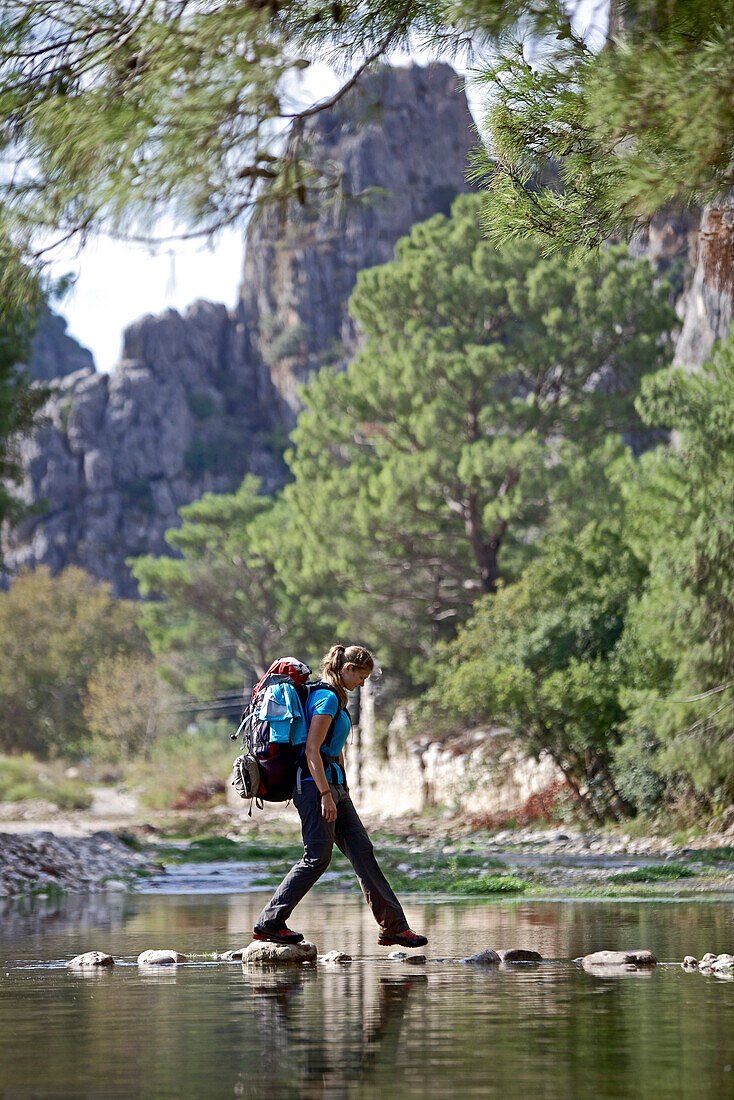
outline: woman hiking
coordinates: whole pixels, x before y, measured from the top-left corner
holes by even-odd
[[[374,658],[368,650],[359,646],[334,645],[322,659],[322,684],[310,692],[307,705],[308,734],[304,753],[301,759],[293,801],[301,819],[304,855],[290,870],[258,918],[253,934],[255,939],[287,944],[301,942],[303,935],[288,928],[285,924],[295,907],[328,868],[334,843],[352,864],[366,899],[379,926],[378,941],[379,945],[424,946],[428,938],[411,931],[401,905],[377,863],[371,842],[350,798],[345,776],[343,750],[351,729],[347,692],[363,686],[374,669]]]

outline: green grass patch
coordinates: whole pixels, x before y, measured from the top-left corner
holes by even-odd
[[[87,809],[91,805],[92,797],[88,786],[83,780],[68,778],[63,773],[64,765],[60,762],[50,763],[37,761],[30,753],[19,756],[0,756],[0,802],[17,802],[40,799],[50,801],[63,810]]]
[[[458,874],[454,870],[425,872],[412,875],[397,871],[388,871],[387,876],[394,889],[401,893],[424,893],[474,895],[485,896],[504,893],[517,893],[525,891],[528,887],[528,883],[512,875],[494,875],[478,874],[474,875]]]
[[[698,850],[690,855],[690,858],[705,864],[714,864],[734,862],[734,847],[730,846],[725,846],[719,848]]]
[[[182,847],[165,844],[153,844],[152,850],[157,858],[167,863],[174,864],[203,862],[254,862],[287,861],[289,866],[303,855],[302,845],[292,844],[272,844],[239,842],[225,836],[209,836],[192,840],[187,846]]]
[[[695,877],[695,873],[691,868],[679,863],[669,863],[657,865],[646,865],[627,872],[621,872],[609,876],[609,883],[652,883],[660,881]]]
[[[452,880],[448,887],[448,893],[485,896],[499,894],[524,892],[528,887],[528,883],[512,875],[487,875],[468,878],[460,878]]]

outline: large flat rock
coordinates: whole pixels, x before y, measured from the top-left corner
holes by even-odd
[[[582,965],[585,970],[591,971],[600,968],[648,967],[657,965],[658,961],[654,954],[649,949],[633,949],[626,951],[602,950],[590,954],[582,958]]]
[[[187,956],[174,950],[168,949],[161,949],[159,950],[151,949],[143,952],[138,956],[137,960],[138,964],[143,966],[150,965],[176,965],[187,961]]]
[[[317,958],[317,949],[315,945],[305,941],[295,944],[283,945],[260,941],[254,941],[243,951],[242,960],[243,965],[274,967],[299,965],[315,962]]]
[[[95,950],[83,953],[68,961],[65,965],[71,969],[88,969],[100,967],[109,967],[114,966],[114,958],[109,954]]]

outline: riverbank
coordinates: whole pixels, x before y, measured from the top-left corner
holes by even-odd
[[[0,833],[0,897],[10,897],[31,893],[93,893],[103,889],[127,892],[141,874],[151,874],[158,868],[149,854],[133,849],[119,837],[108,831],[98,831],[87,837],[61,837],[45,830],[23,834]]]
[[[477,829],[462,815],[410,815],[396,819],[365,817],[389,879],[399,892],[455,896],[680,897],[734,894],[734,835],[731,830],[719,833],[636,836],[617,827],[592,831],[570,826]],[[251,818],[223,807],[202,811],[148,813],[144,822],[131,804],[95,797],[95,810],[58,812],[43,819],[3,820],[0,842],[0,897],[46,891],[81,892],[105,889],[177,892],[264,889],[276,884],[301,851],[297,816],[292,807],[271,806]],[[337,853],[321,890],[357,889],[350,867]],[[202,864],[210,865],[207,874],[195,873]]]

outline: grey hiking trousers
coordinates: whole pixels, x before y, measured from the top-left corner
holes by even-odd
[[[352,864],[367,902],[382,931],[392,933],[409,927],[403,909],[376,861],[372,844],[345,787],[330,785],[337,809],[336,822],[326,822],[321,811],[321,802],[316,782],[303,780],[300,792],[294,791],[293,800],[301,818],[304,854],[301,860],[292,867],[257,920],[258,927],[278,927],[286,922],[295,907],[328,868],[334,843]]]

